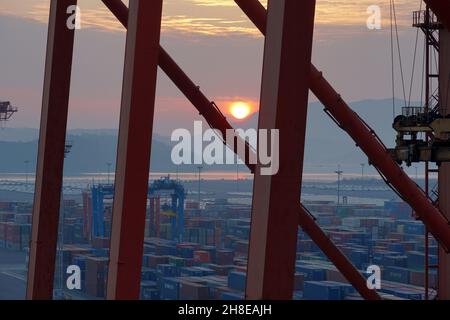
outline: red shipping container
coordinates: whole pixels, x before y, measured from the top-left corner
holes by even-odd
[[[231,265],[233,264],[234,256],[234,252],[230,250],[217,250],[216,253],[216,264],[221,265]]]
[[[195,251],[194,254],[194,261],[198,263],[206,263],[210,262],[211,256],[210,258],[210,253],[207,251]]]
[[[19,226],[13,223],[8,223],[6,229],[6,240],[10,242],[16,242],[14,243],[20,242],[20,230]]]
[[[294,280],[294,290],[297,291],[301,291],[303,290],[304,282],[305,275],[302,273],[295,273]]]
[[[182,300],[209,300],[210,296],[210,291],[208,287],[200,283],[196,283],[185,281],[180,281],[179,294],[179,299]]]
[[[107,238],[95,237],[97,238],[93,238],[92,243],[93,248],[101,249],[104,248],[109,248],[109,238]]]
[[[248,254],[248,247],[249,245],[248,241],[237,241],[235,245],[235,249],[236,253],[239,253]]]
[[[168,256],[161,256],[153,255],[149,255],[148,258],[147,267],[155,268],[158,264],[167,264],[169,259]]]
[[[417,271],[414,270],[410,271],[410,284],[413,285],[423,287],[424,285],[425,279],[425,275],[424,271]],[[429,283],[430,287],[436,287],[437,283],[437,275],[434,273],[430,273],[429,276]]]
[[[91,296],[101,298],[105,297],[106,291],[107,268],[108,266],[108,258],[91,257],[87,257],[86,261],[85,282],[86,293]]]
[[[328,231],[327,233],[331,240],[335,241],[336,242],[340,242],[342,243],[347,241],[351,239],[353,234],[349,232],[332,231]]]
[[[2,201],[0,203],[0,209],[9,209],[10,207],[10,202],[6,202]]]
[[[0,222],[0,240],[2,240],[6,241],[6,229],[7,223],[4,222]]]

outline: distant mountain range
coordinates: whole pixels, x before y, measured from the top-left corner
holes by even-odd
[[[310,103],[308,115],[307,140],[305,152],[305,172],[319,173],[332,171],[340,163],[344,171],[351,172],[360,172],[360,163],[367,163],[367,159],[363,153],[355,147],[355,143],[323,112],[323,106],[319,103]],[[85,173],[106,172],[108,162],[115,163],[117,143],[117,130],[111,129],[78,129],[69,131],[67,139],[72,142],[73,148],[65,163],[65,171],[72,174]],[[36,164],[38,129],[20,128],[6,128],[0,129],[0,173],[20,173],[25,171],[25,161],[30,161],[29,168],[34,168]],[[388,146],[392,146],[395,140],[395,133],[392,127],[393,114],[392,105],[392,99],[387,100],[368,100],[352,103],[352,107],[378,134],[383,142]],[[173,165],[170,157],[173,144],[168,136],[154,135],[151,166],[153,171],[164,172],[175,172],[177,168]],[[257,124],[257,113],[244,122],[234,123],[235,127],[248,128],[255,128]],[[210,166],[204,170],[229,171],[235,171],[237,166]],[[196,172],[196,166],[183,166],[178,169],[185,172]],[[400,100],[396,100],[397,110],[402,104]],[[241,166],[240,170],[244,171],[245,167]]]

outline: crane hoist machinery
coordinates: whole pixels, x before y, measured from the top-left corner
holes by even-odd
[[[402,113],[394,118],[393,129],[397,132],[395,148],[389,150],[392,158],[400,164],[404,163],[410,167],[412,163],[425,162],[432,162],[439,166],[443,162],[450,162],[450,116],[447,110],[447,106],[441,105],[444,100],[439,98],[439,85],[433,92],[430,84],[435,80],[439,81],[438,68],[433,71],[428,67],[432,59],[431,54],[433,51],[435,56],[439,54],[439,31],[443,28],[442,24],[430,10],[422,10],[413,12],[413,26],[422,30],[425,35],[426,45],[425,98],[424,106],[407,106],[402,108]]]
[[[397,133],[395,149],[390,149],[392,157],[400,164],[404,161],[408,167],[415,162],[433,162],[438,165],[443,162],[450,162],[450,116],[444,116],[439,113],[437,106],[431,110],[426,111],[424,107],[406,107],[402,108],[402,115],[397,116],[394,121],[393,127]]]

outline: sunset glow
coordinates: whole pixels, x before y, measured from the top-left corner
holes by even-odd
[[[233,117],[238,120],[242,120],[246,118],[250,115],[251,111],[251,108],[249,104],[245,102],[239,101],[232,104],[231,104],[230,108],[230,112]]]

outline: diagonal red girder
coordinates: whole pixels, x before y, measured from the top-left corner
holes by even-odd
[[[321,72],[316,69],[314,65],[311,65],[310,78],[311,90],[339,124],[357,144],[368,157],[371,162],[384,176],[393,187],[405,200],[414,210],[436,239],[448,252],[450,248],[450,229],[449,222],[432,203],[425,194],[393,160],[390,156],[388,151],[372,130],[348,105],[327,81],[323,76]],[[267,12],[263,5],[257,0],[234,0],[261,32],[265,35]]]
[[[446,28],[450,30],[450,1],[446,0],[425,0],[425,2],[433,12],[445,26]]]
[[[341,251],[328,237],[304,207],[299,202],[299,224],[308,235],[343,275],[355,288],[359,292],[363,298],[371,300],[377,300],[381,299],[376,291],[368,289],[366,284],[366,280]],[[232,127],[218,110],[213,105],[201,91],[183,71],[162,47],[160,47],[160,56],[159,65],[162,69],[204,117],[207,120],[211,127],[220,130],[223,134],[228,129],[232,129]],[[128,18],[128,9],[124,3],[120,0],[102,0],[104,3],[121,23],[126,29]],[[253,173],[254,165],[247,163],[246,164]]]
[[[211,127],[219,130],[224,138],[225,136],[227,130],[232,130],[233,128],[224,116],[210,100],[201,92],[200,87],[195,84],[184,72],[164,49],[160,45],[159,54],[159,66],[186,97],[197,109],[201,115],[205,118]],[[128,22],[128,7],[120,0],[101,0],[105,5],[125,28],[127,28]],[[251,172],[254,172],[254,165],[248,162],[249,157],[247,156],[245,161]],[[251,152],[249,144],[245,142],[247,155]],[[235,153],[238,153],[238,143],[234,143],[233,149]],[[225,138],[223,140],[226,145]]]

